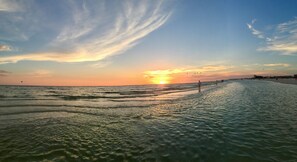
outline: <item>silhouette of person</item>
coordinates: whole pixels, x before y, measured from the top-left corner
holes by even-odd
[[[198,85],[199,93],[201,92],[201,83],[199,79]]]

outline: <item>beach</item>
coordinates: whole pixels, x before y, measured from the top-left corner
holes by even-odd
[[[241,81],[227,81],[216,85],[204,85],[201,93],[198,93],[197,85],[152,86],[104,87],[32,87],[0,86],[1,91],[0,114],[0,161],[293,161],[297,159],[297,103],[296,99],[297,93],[297,86],[257,80],[243,80]]]

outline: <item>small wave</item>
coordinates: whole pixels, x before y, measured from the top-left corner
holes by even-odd
[[[61,112],[72,113],[82,114],[89,115],[93,115],[98,116],[101,114],[97,113],[85,112],[81,111],[67,110],[36,110],[34,111],[26,111],[16,112],[12,112],[4,113],[0,114],[0,116],[14,115],[27,114],[43,113]]]
[[[78,96],[70,95],[45,95],[43,96],[50,97],[56,97],[60,98],[64,100],[73,100],[94,99],[121,99],[128,98],[145,97],[152,97],[157,95],[134,95],[118,96],[104,96],[88,95],[76,95]]]
[[[161,91],[159,90],[154,90],[156,91],[150,90],[145,91],[137,90],[133,90],[129,91],[125,91],[111,92],[99,92],[97,93],[112,94],[127,95],[135,95],[150,94],[157,94],[157,92]]]
[[[121,95],[128,95],[143,94],[154,94],[158,91],[125,91],[118,93]]]
[[[138,105],[128,105],[112,106],[102,106],[98,107],[92,106],[76,105],[53,105],[47,104],[49,105],[43,104],[44,105],[30,104],[25,104],[21,105],[0,105],[0,109],[6,108],[11,107],[9,108],[18,107],[62,107],[66,108],[67,107],[74,108],[91,109],[109,109],[126,108],[144,108],[154,106],[159,104],[154,104]]]
[[[104,97],[105,96],[61,96],[60,98],[64,99],[65,100],[72,100],[87,99],[96,99]]]
[[[57,93],[59,91],[51,90],[46,91],[49,93]]]
[[[107,91],[105,92],[99,92],[97,93],[110,94],[119,94],[121,92],[115,92]]]
[[[128,95],[137,95],[150,94],[157,95],[165,93],[173,93],[170,91],[184,91],[191,90],[195,88],[197,88],[197,86],[195,85],[190,85],[192,86],[183,87],[185,86],[178,87],[180,86],[176,87],[168,87],[159,89],[147,90],[136,90],[120,91],[111,91],[99,92],[97,93],[111,94]]]
[[[0,101],[52,101],[57,99],[53,99],[41,98],[3,98],[5,99],[0,99]]]

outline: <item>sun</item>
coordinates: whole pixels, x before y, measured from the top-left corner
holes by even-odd
[[[157,77],[151,80],[153,84],[159,84],[160,85],[169,84],[169,80],[167,78],[161,77]]]
[[[156,74],[154,75],[153,75],[149,78],[151,83],[156,84],[162,85],[166,84],[170,84],[171,77],[167,75],[162,75]]]
[[[160,80],[159,83],[160,84],[167,84],[168,82],[164,80]]]

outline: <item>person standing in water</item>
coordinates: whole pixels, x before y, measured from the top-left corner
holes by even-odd
[[[198,85],[199,93],[201,92],[201,83],[199,79]]]

